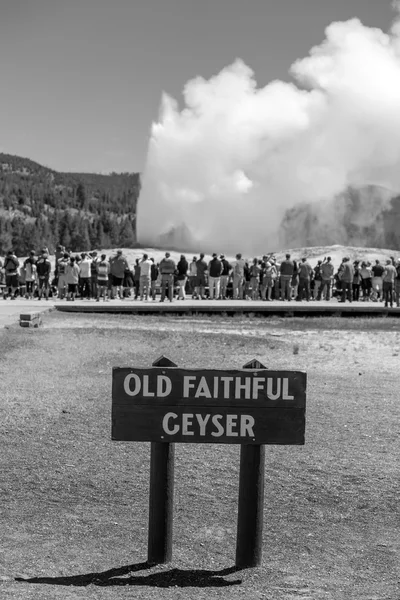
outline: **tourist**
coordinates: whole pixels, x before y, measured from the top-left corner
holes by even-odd
[[[391,259],[386,259],[386,265],[383,272],[382,277],[383,282],[382,286],[383,292],[383,299],[387,308],[390,303],[390,307],[393,307],[393,301],[394,285],[395,279],[397,275],[397,271],[393,264]]]
[[[360,274],[361,276],[361,283],[362,295],[363,301],[369,301],[370,299],[372,288],[372,274],[370,264],[364,261],[361,264]]]
[[[57,284],[58,292],[58,297],[61,301],[66,297],[67,293],[67,280],[66,273],[67,267],[69,260],[69,255],[65,252],[62,258],[60,258],[57,264],[58,278]]]
[[[196,286],[195,291],[197,299],[205,299],[205,289],[207,281],[206,282],[207,268],[207,264],[204,258],[205,254],[201,253],[199,258],[196,263],[197,272],[196,281]]]
[[[159,267],[161,275],[161,297],[160,302],[164,302],[166,295],[166,290],[168,287],[168,297],[171,303],[173,301],[174,291],[174,275],[176,268],[175,263],[171,257],[169,252],[165,252],[165,257],[161,261]]]
[[[346,299],[346,294],[350,304],[352,301],[352,289],[354,274],[354,266],[350,261],[350,257],[345,257],[342,262],[342,267],[340,281],[341,279],[341,289],[342,293],[340,302],[345,303]]]
[[[135,261],[133,273],[133,279],[134,295],[134,299],[137,300],[139,296],[140,290],[140,278],[141,270],[140,265],[138,257]]]
[[[96,261],[97,279],[97,297],[96,301],[99,302],[101,297],[103,297],[103,301],[108,301],[108,287],[109,289],[108,283],[109,277],[110,264],[107,260],[106,254],[102,254],[100,260]]]
[[[296,299],[298,301],[302,301],[304,292],[307,303],[310,299],[310,283],[313,272],[312,268],[306,257],[303,257],[300,262],[298,266],[298,274],[299,278],[298,293]]]
[[[232,272],[232,267],[228,261],[222,253],[220,257],[222,268],[220,280],[220,299],[225,300],[227,299],[227,293],[230,276],[231,270]]]
[[[68,293],[67,300],[75,301],[76,294],[79,281],[79,277],[80,269],[75,257],[72,256],[69,262],[66,267],[66,278],[68,286]]]
[[[233,297],[234,300],[243,300],[244,287],[245,283],[245,278],[244,274],[245,268],[245,261],[242,257],[241,252],[236,255],[236,260],[232,266],[232,275]]]
[[[158,265],[155,264],[155,262],[154,258],[151,258],[152,265],[151,266],[151,296],[153,301],[157,300],[156,299],[156,289],[157,281],[159,277],[159,269]]]
[[[140,275],[140,287],[139,285],[140,300],[148,300],[150,294],[151,276],[151,268],[153,264],[149,258],[146,252],[139,263]]]
[[[36,260],[35,253],[32,249],[28,258],[24,261],[25,273],[26,292],[25,297],[30,300],[34,298],[35,291],[35,287],[37,275]]]
[[[41,255],[36,262],[36,266],[38,278],[38,300],[40,301],[42,297],[43,291],[47,301],[49,297],[50,286],[50,282],[51,264],[48,258],[48,254],[44,248]]]
[[[91,297],[97,299],[98,293],[97,294],[98,277],[97,268],[97,264],[99,260],[97,251],[94,251],[89,254],[91,258],[90,279],[91,277]]]
[[[130,269],[127,261],[123,254],[122,250],[118,250],[115,256],[110,259],[110,272],[112,279],[112,295],[114,299],[118,297],[123,301],[123,283],[126,269]]]
[[[196,298],[196,293],[197,269],[197,258],[198,257],[194,256],[189,266],[189,289],[193,300],[194,299]]]
[[[254,301],[259,299],[259,291],[261,271],[261,267],[257,258],[254,258],[252,264],[249,269],[250,278],[251,296],[252,300]]]
[[[80,271],[79,288],[79,292],[81,299],[85,298],[89,300],[91,296],[91,268],[92,260],[90,256],[86,253],[82,253],[81,256]]]
[[[7,293],[13,301],[16,297],[16,293],[18,289],[19,285],[18,278],[18,269],[20,265],[19,261],[15,254],[10,250],[5,258],[4,263],[5,277],[6,291],[3,299],[7,299]]]
[[[322,260],[318,260],[317,265],[314,267],[313,272],[313,299],[318,301],[321,300],[322,273],[322,270],[321,272],[323,262]]]
[[[276,265],[272,261],[272,259],[266,261],[263,275],[262,292],[262,299],[266,301],[272,301],[272,294],[278,277],[278,273]]]
[[[281,263],[280,268],[280,285],[281,299],[283,302],[286,298],[290,302],[292,294],[291,284],[293,275],[295,271],[295,266],[290,254],[286,254],[285,260]]]
[[[185,300],[186,296],[186,292],[185,290],[188,277],[188,273],[189,267],[188,261],[186,259],[185,255],[181,255],[179,260],[177,264],[176,271],[177,282],[179,287],[178,295],[178,299]]]
[[[372,293],[371,297],[372,301],[376,302],[382,296],[383,286],[383,280],[382,275],[383,277],[384,267],[380,263],[380,262],[377,258],[374,264],[371,269],[372,275]]]
[[[214,253],[211,260],[208,265],[208,271],[209,293],[209,299],[218,299],[220,296],[220,288],[221,276],[223,268],[222,263],[218,258],[217,254]]]
[[[322,262],[320,266],[319,273],[321,277],[320,281],[319,294],[320,299],[323,299],[330,302],[334,271],[334,267],[331,261],[331,257],[328,255],[327,259]],[[314,299],[318,299],[316,297],[314,292]],[[314,285],[314,289],[315,291],[315,283]]]
[[[396,306],[400,308],[400,259],[398,259],[396,263],[396,269],[395,286]]]
[[[354,270],[354,275],[352,287],[353,296],[353,300],[355,301],[359,301],[360,297],[361,277],[361,273],[360,262],[361,261],[357,260],[353,262]]]

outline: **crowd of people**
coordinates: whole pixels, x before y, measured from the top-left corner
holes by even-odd
[[[176,263],[168,251],[159,263],[145,253],[131,266],[121,250],[108,257],[95,251],[73,255],[60,245],[56,249],[54,271],[50,262],[48,249],[44,247],[38,255],[33,250],[25,260],[19,260],[11,249],[4,260],[0,260],[0,287],[3,291],[3,297],[13,299],[19,296],[29,299],[47,300],[50,296],[63,300],[73,301],[77,298],[97,301],[132,297],[136,300],[156,300],[159,292],[161,301],[185,300],[188,294],[194,299],[233,300],[292,301],[329,300],[336,296],[340,302],[365,301],[377,302],[382,300],[386,307],[400,306],[400,259],[390,258],[383,265],[378,258],[374,263],[344,257],[337,270],[329,256],[312,266],[306,256],[297,261],[288,254],[281,263],[272,254],[246,261],[239,252],[231,262],[223,255],[214,254],[208,262],[203,253],[189,262],[183,254]]]

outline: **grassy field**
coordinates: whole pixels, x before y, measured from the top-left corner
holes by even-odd
[[[284,600],[398,600],[400,596],[400,513],[399,496],[400,416],[399,387],[400,324],[393,319],[266,319],[248,318],[66,315],[54,312],[45,317],[43,329],[31,330],[14,327],[0,332],[1,416],[1,495],[0,598],[11,599],[176,599],[235,598]],[[308,375],[306,446],[267,446],[263,560],[261,568],[234,571],[239,455],[239,446],[176,444],[173,563],[164,566],[147,568],[149,444],[111,442],[111,370],[113,366],[148,366],[163,353],[183,368],[239,368],[255,356],[270,369],[306,370]]]

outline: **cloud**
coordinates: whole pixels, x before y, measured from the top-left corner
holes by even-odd
[[[400,192],[400,26],[397,17],[389,33],[365,26],[357,19],[333,23],[326,29],[324,42],[311,49],[307,57],[295,61],[290,70],[295,83],[274,81],[258,89],[253,71],[239,59],[208,80],[198,76],[186,83],[184,90],[184,106],[181,110],[174,99],[164,93],[161,103],[159,119],[152,126],[142,192],[138,207],[138,233],[140,242],[156,245],[161,240],[182,245],[183,236],[188,249],[260,252],[274,247],[279,241],[279,228],[285,210],[305,202],[323,202],[334,197],[350,186],[360,186],[373,183]]]

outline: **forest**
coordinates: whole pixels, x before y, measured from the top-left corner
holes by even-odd
[[[30,250],[39,251],[41,247],[48,247],[52,254],[59,243],[72,251],[76,251],[116,247],[136,247],[136,208],[140,190],[140,173],[112,173],[108,175],[89,173],[63,173],[52,170],[26,158],[0,153],[0,256],[4,256],[7,251],[12,249],[18,256],[27,255]]]

